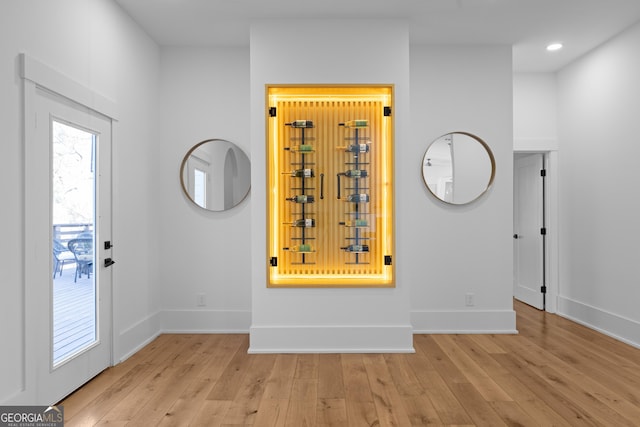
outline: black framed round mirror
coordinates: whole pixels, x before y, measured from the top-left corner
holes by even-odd
[[[441,136],[432,142],[426,150],[422,164],[422,175],[426,186],[432,195],[446,203],[456,205],[464,205],[472,202],[486,193],[493,183],[496,168],[493,154],[487,143],[477,136],[467,132],[452,132]]]
[[[233,208],[245,199],[249,192],[251,179],[250,172],[250,161],[247,155],[237,146],[231,142],[223,139],[209,139],[198,143],[187,152],[183,159],[180,170],[180,178],[182,189],[189,200],[199,207],[211,211],[223,211]]]

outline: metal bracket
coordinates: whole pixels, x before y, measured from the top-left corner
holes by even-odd
[[[271,257],[269,261],[270,266],[272,267],[276,267],[277,265],[277,257]]]
[[[270,117],[276,117],[277,111],[276,107],[270,107],[268,111]]]
[[[391,116],[391,107],[389,106],[384,106],[383,112],[384,110],[384,116],[386,117]]]
[[[392,256],[390,255],[385,255],[384,258],[384,265],[392,265]]]

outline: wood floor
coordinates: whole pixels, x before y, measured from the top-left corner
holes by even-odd
[[[414,335],[416,354],[307,354],[247,355],[248,335],[163,335],[122,364],[107,370],[63,401],[67,427],[96,425],[161,426],[396,426],[452,425],[463,426],[640,426],[640,350],[556,316],[543,313],[516,302],[518,335]]]

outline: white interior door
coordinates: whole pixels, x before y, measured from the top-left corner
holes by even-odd
[[[28,315],[32,326],[26,330],[37,335],[33,349],[35,403],[51,405],[57,402],[103,370],[111,364],[111,314],[111,296],[112,286],[111,269],[105,266],[105,258],[112,256],[103,242],[111,240],[111,120],[67,99],[38,88],[35,93],[35,112],[33,139],[27,142],[26,213],[26,231],[27,263],[26,274]]]
[[[543,181],[540,172],[543,168],[543,154],[529,154],[527,155],[516,155],[514,162],[514,294],[515,298],[539,309],[543,309],[543,296],[541,289],[543,285],[544,269],[543,261],[544,257],[544,240],[542,234],[544,209],[543,200]]]

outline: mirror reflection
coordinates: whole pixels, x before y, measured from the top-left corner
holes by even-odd
[[[188,151],[182,162],[180,173],[180,177],[183,190],[189,199],[201,208],[212,211],[222,211],[230,209],[239,204],[248,194],[250,187],[250,160],[241,149],[231,142],[221,139],[210,139],[198,143]]]
[[[422,173],[425,184],[431,193],[443,202],[459,205],[469,203],[477,199],[489,189],[493,181],[495,173],[495,160],[489,146],[480,138],[472,134],[464,132],[453,132],[444,135],[433,141],[427,149],[422,162]]]

